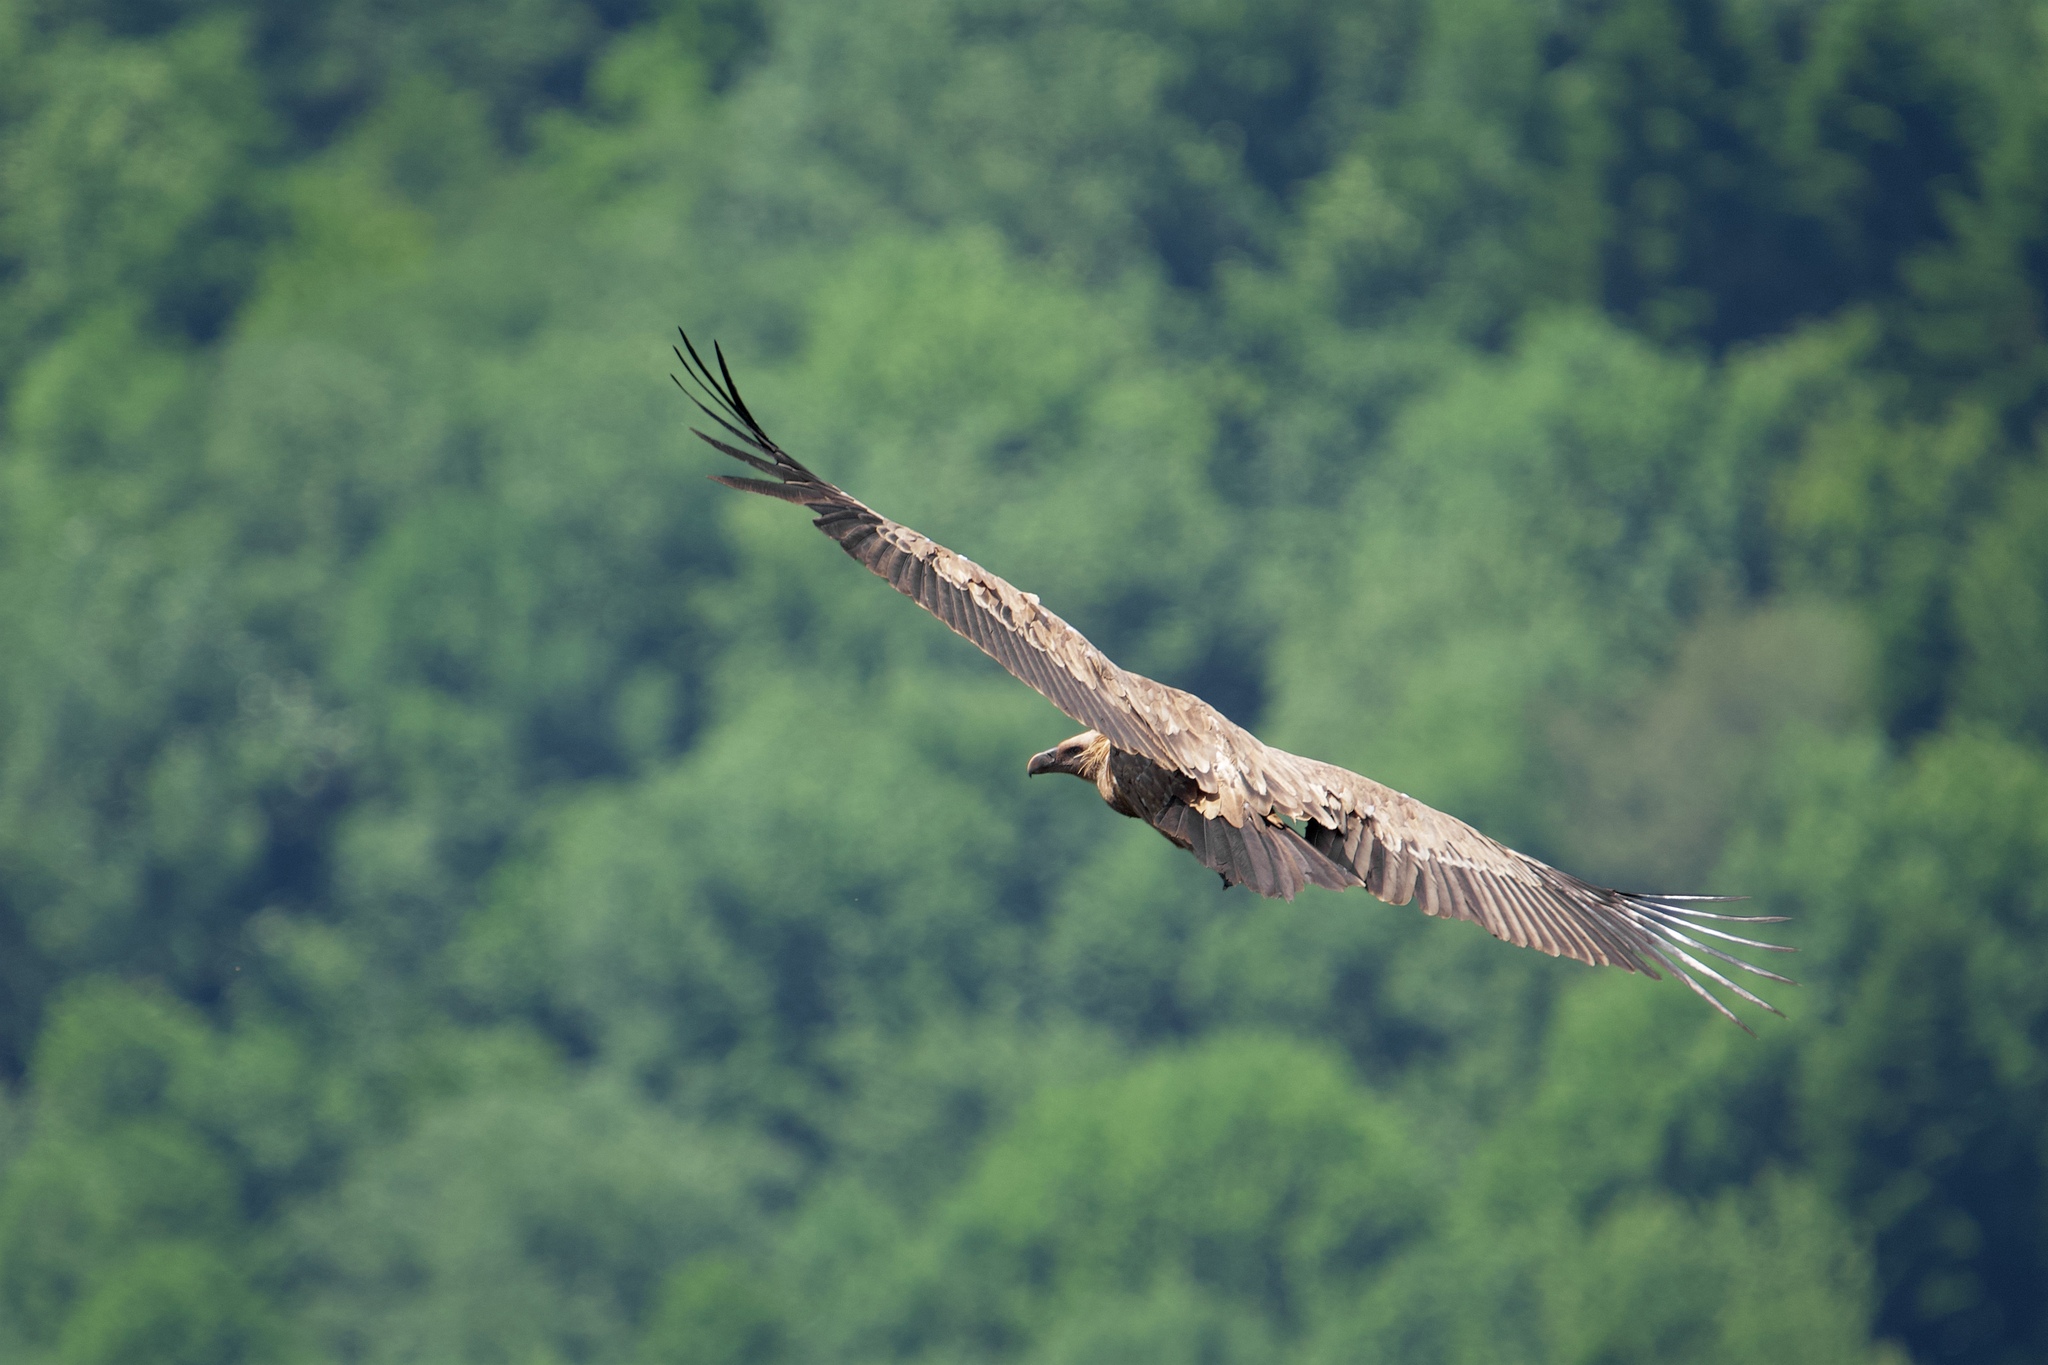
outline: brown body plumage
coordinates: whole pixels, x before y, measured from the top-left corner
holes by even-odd
[[[713,406],[699,405],[731,440],[696,433],[706,442],[770,478],[712,476],[727,486],[801,505],[844,550],[1089,729],[1031,759],[1027,772],[1066,772],[1093,783],[1112,809],[1145,822],[1232,884],[1289,900],[1310,882],[1336,891],[1360,885],[1391,905],[1418,901],[1426,914],[1472,920],[1500,939],[1548,953],[1656,976],[1660,964],[1738,1025],[1734,1014],[1699,982],[1701,975],[1762,1008],[1778,1011],[1701,959],[1707,956],[1775,981],[1786,981],[1694,936],[1757,949],[1789,951],[1714,928],[1710,922],[1775,923],[1777,917],[1734,917],[1697,908],[1714,897],[1636,894],[1597,887],[1497,843],[1465,824],[1355,772],[1268,747],[1195,696],[1119,668],[1032,595],[875,511],[818,477],[774,444],[745,407],[720,354],[715,374],[691,348],[678,357]]]
[[[1353,870],[1325,856],[1271,812],[1234,824],[1223,818],[1198,813],[1206,798],[1200,784],[1183,772],[1116,748],[1103,736],[1091,729],[1031,758],[1026,774],[1068,773],[1094,784],[1105,803],[1122,815],[1142,820],[1220,875],[1225,886],[1245,884],[1265,895],[1290,899],[1307,883],[1339,891],[1364,884]]]

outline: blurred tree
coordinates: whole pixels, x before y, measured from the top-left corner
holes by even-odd
[[[1207,1325],[1176,1328],[1221,1340],[1295,1334],[1334,1296],[1340,1298],[1425,1230],[1433,1202],[1429,1171],[1392,1109],[1359,1089],[1327,1053],[1270,1036],[1222,1034],[1185,1053],[1151,1058],[1123,1076],[1078,1089],[1049,1089],[995,1140],[934,1223],[946,1249],[932,1285],[916,1298],[916,1334],[928,1341],[1001,1349],[1043,1339],[1053,1358],[1086,1358],[1108,1347],[1082,1343],[1103,1328],[1082,1326],[1124,1294],[1155,1301],[1141,1312],[1156,1320],[1163,1304],[1195,1294],[1219,1306]],[[1051,1323],[1065,1323],[1066,1340],[1043,1338]]]
[[[728,1257],[706,1256],[687,1262],[666,1279],[638,1355],[641,1360],[666,1365],[771,1365],[785,1357],[783,1318],[785,1310],[762,1284],[755,1270]]]
[[[169,337],[205,341],[219,334],[246,291],[267,224],[257,160],[274,135],[245,62],[240,27],[224,16],[187,25],[156,41],[138,44],[70,34],[6,56],[12,109],[0,129],[0,255],[7,268],[0,338],[0,383],[63,328],[105,309],[138,316]]]
[[[327,1200],[300,1210],[294,1239],[306,1265],[309,1324],[328,1352],[367,1362],[419,1360],[488,1361],[541,1351],[566,1359],[622,1359],[653,1312],[664,1271],[680,1259],[733,1244],[753,1231],[755,1199],[779,1176],[773,1156],[759,1145],[681,1125],[611,1083],[592,1082],[564,1090],[556,1087],[499,1090],[439,1107],[399,1144],[367,1155]]]
[[[32,1077],[37,1085],[34,1136],[0,1182],[0,1295],[14,1328],[31,1348],[55,1349],[54,1360],[104,1365],[162,1361],[186,1365],[227,1365],[266,1358],[278,1347],[282,1326],[274,1307],[253,1285],[257,1263],[233,1166],[194,1100],[203,1094],[216,1047],[205,1026],[183,1005],[101,980],[69,990],[39,1041]]]
[[[2048,768],[2037,749],[1967,732],[1930,745],[1875,796],[1863,847],[1834,845],[1828,857],[1775,855],[1782,876],[1842,918],[1830,933],[1843,945],[1827,1013],[1835,1026],[1806,1049],[1801,1079],[1804,1138],[1819,1177],[1874,1234],[1881,1329],[1925,1355],[1986,1358],[2033,1349],[2048,1329],[2033,1289],[2043,1272],[2038,1213],[2044,1195],[2042,1054],[2034,1041],[2043,1025],[2036,984],[2045,968],[2043,870],[2048,854]]]
[[[2000,507],[1975,534],[1957,574],[1955,604],[1958,653],[1957,710],[2040,744],[2048,744],[2048,690],[2038,685],[2048,674],[2048,472],[2034,469],[2014,471],[1998,499]]]

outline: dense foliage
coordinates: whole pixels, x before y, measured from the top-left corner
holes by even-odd
[[[0,1353],[64,1365],[933,1362],[2022,1361],[2048,1348],[2048,9],[2038,0],[1262,0],[438,0],[0,0]],[[1023,759],[1074,728],[779,507],[713,489],[663,349],[675,322],[722,339],[769,430],[856,494],[1040,593],[1124,664],[1203,693],[1271,741],[1372,772],[1569,868],[1631,886],[1750,892],[1802,948],[1787,1011],[1748,1039],[1675,988],[1550,960],[1358,895],[1253,903],[1068,782],[1025,783]]]

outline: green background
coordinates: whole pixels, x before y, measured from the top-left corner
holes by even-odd
[[[1892,0],[0,0],[0,1357],[33,1365],[623,1365],[2030,1361],[2048,1351],[2048,5]],[[1801,985],[1752,1041],[1674,986],[1552,960],[1357,894],[1256,902],[1069,782],[1025,782],[1024,758],[1076,728],[777,505],[712,487],[664,348],[677,322],[723,342],[769,431],[855,495],[1035,591],[1124,665],[1199,692],[1273,743],[1361,769],[1584,875],[1643,888],[1747,893],[1785,925]]]

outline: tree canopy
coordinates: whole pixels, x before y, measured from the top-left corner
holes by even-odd
[[[982,1362],[2022,1361],[2048,1348],[2048,101],[2042,0],[1609,0],[1060,0],[0,0],[0,1354],[37,1365]],[[1068,785],[1024,783],[1023,760],[1073,727],[776,506],[719,491],[665,372],[675,324],[720,338],[768,428],[821,475],[1038,594],[1124,665],[1197,693],[1274,743],[1370,773],[1575,873],[1644,889],[1745,893],[1789,925],[1801,987],[1753,1042],[1676,989],[1549,959],[1355,895],[1254,903]]]

